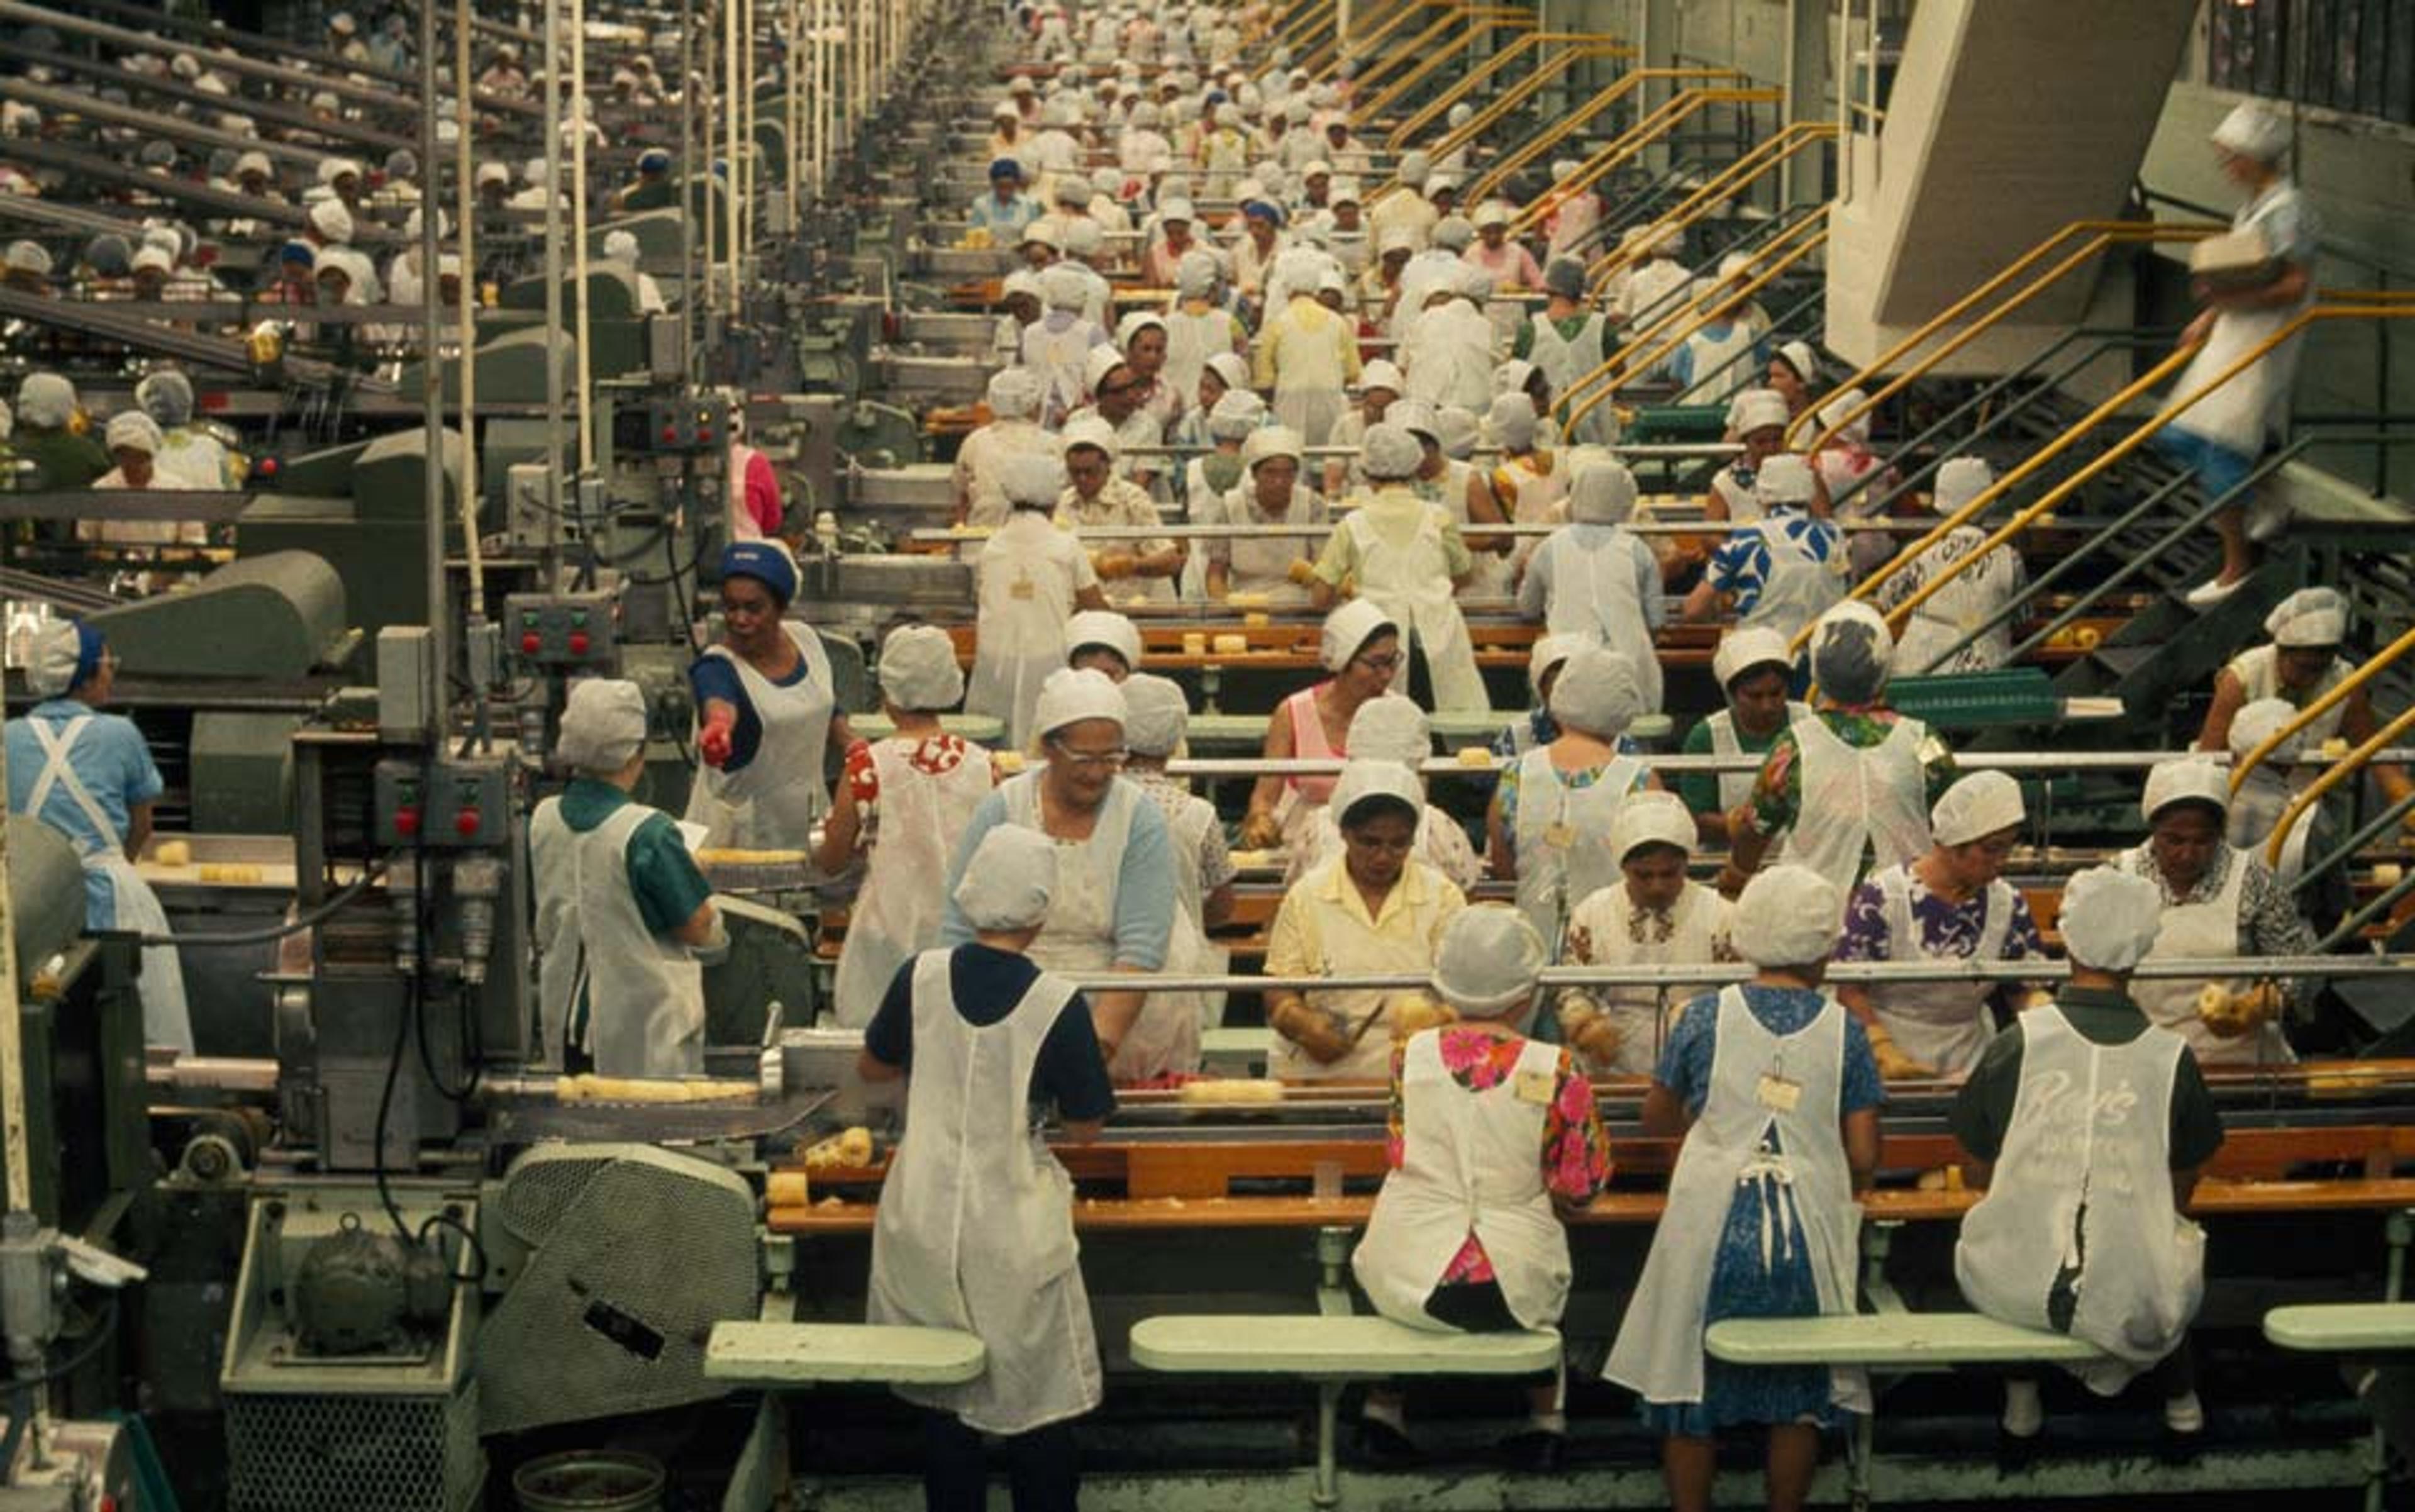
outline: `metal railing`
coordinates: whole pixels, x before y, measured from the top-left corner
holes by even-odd
[[[1645,149],[1702,112],[1718,105],[1778,104],[1783,94],[1776,89],[1708,85],[1685,89],[1648,112],[1631,127],[1589,156],[1560,187],[1565,193],[1587,189],[1614,169],[1636,158]],[[1496,192],[1513,174],[1543,156],[1577,128],[1581,118],[1572,115],[1552,124],[1500,157],[1469,187],[1466,198],[1479,202]],[[1647,80],[1654,70],[1639,70],[1626,77],[1640,83]]]
[[[1740,80],[1746,76],[1731,68],[1698,68],[1630,69],[1537,134],[1542,151],[1655,80]],[[1468,146],[1551,83],[1557,71],[1564,69],[1571,54],[1559,54],[1550,58],[1476,112],[1467,123],[1446,133],[1429,148],[1435,157],[1445,156]],[[1370,210],[1378,199],[1401,187],[1397,174],[1367,199]],[[1480,196],[1473,188],[1463,197],[1472,202]]]
[[[1415,17],[1429,9],[1460,9],[1464,0],[1403,0],[1386,14],[1382,22],[1365,30],[1356,27],[1348,40],[1353,55],[1367,60]],[[1329,82],[1334,76],[1344,55],[1342,49],[1343,39],[1337,28],[1332,36],[1315,45],[1295,67],[1303,68],[1318,82]]]
[[[2234,794],[2262,761],[2318,720],[2370,684],[2411,651],[2415,651],[2415,629],[2408,629],[2349,673],[2346,678],[2301,709],[2291,720],[2246,752],[2232,767],[2231,787]]]
[[[1836,128],[1828,122],[1797,122],[1764,140],[1698,187],[1683,201],[1648,224],[1647,233],[1636,238],[1632,245],[1615,246],[1587,265],[1591,286],[1597,289],[1620,269],[1631,266],[1642,256],[1643,248],[1672,232],[1683,232],[1714,209],[1742,194],[1813,143],[1834,141]]]
[[[1414,136],[1446,116],[1451,106],[1478,88],[1532,49],[1560,46],[1565,51],[1547,54],[1536,63],[1536,69],[1558,73],[1581,60],[1601,58],[1632,59],[1637,51],[1606,33],[1528,32],[1465,73],[1388,133],[1385,144],[1393,151],[1402,150]],[[1393,98],[1450,58],[1440,52],[1427,64],[1353,113],[1354,127],[1368,127],[1398,101]]]
[[[1380,59],[1361,67],[1353,82],[1359,91],[1371,89],[1376,81],[1414,59],[1422,59],[1418,76],[1472,44],[1477,35],[1502,29],[1528,30],[1536,24],[1535,13],[1529,9],[1494,5],[1459,5],[1451,7],[1407,41]],[[1460,34],[1445,45],[1443,36],[1457,27]]]

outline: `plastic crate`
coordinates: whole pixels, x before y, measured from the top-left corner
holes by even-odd
[[[1892,680],[1887,688],[1888,704],[1904,713],[1944,729],[1988,729],[2051,724],[2060,718],[2062,701],[2044,669],[2033,667],[2017,667],[1984,673],[1966,673]]]
[[[1637,444],[1653,443],[1719,442],[1726,436],[1727,405],[1639,407],[1634,411],[1624,439]]]

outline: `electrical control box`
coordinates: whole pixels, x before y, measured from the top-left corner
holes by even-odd
[[[616,455],[632,457],[645,455],[720,454],[730,442],[727,401],[717,396],[698,395],[629,405],[613,415],[613,445]]]
[[[502,756],[425,763],[399,759],[382,760],[375,768],[373,785],[373,823],[376,845],[382,848],[474,849],[505,846],[510,835],[510,769]]]
[[[614,600],[607,591],[544,594],[516,594],[506,597],[502,625],[504,648],[526,665],[550,669],[607,671],[616,664]]]

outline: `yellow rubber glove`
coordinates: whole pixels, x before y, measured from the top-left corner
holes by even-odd
[[[1286,569],[1286,577],[1291,583],[1305,588],[1315,580],[1315,569],[1312,563],[1304,559],[1294,559]],[[2410,815],[2410,818],[2415,818],[2415,815]]]
[[[1889,1031],[1882,1025],[1872,1023],[1866,1025],[1867,1036],[1882,1079],[1931,1079],[1937,1075],[1936,1068],[1913,1059],[1897,1047]]]

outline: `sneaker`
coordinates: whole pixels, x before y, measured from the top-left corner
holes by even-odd
[[[2226,582],[2218,576],[2187,591],[2183,596],[2183,601],[2190,608],[2201,611],[2212,609],[2227,600],[2246,585],[2248,578],[2244,576]]]

